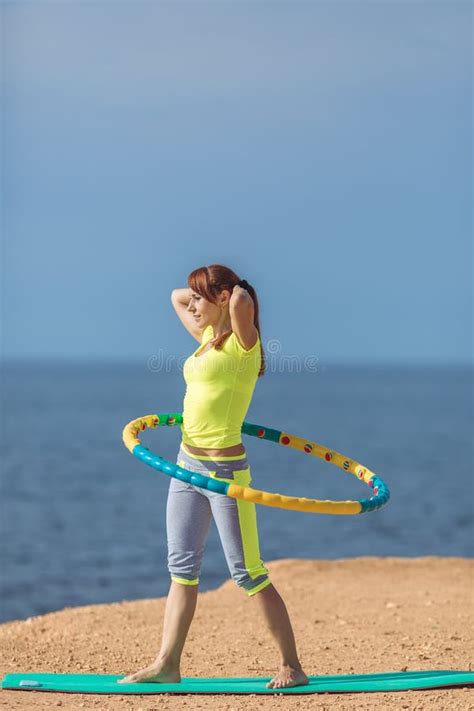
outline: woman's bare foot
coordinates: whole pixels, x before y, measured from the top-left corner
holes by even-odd
[[[125,677],[117,682],[118,683],[164,683],[177,683],[181,682],[180,668],[165,662],[155,662],[147,667]]]
[[[296,669],[288,665],[282,665],[278,673],[271,681],[266,684],[266,688],[282,688],[308,684],[309,682],[308,678],[302,669]]]

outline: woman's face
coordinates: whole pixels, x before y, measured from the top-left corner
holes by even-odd
[[[220,311],[220,307],[208,301],[203,297],[195,292],[192,291],[190,300],[187,308],[193,315],[197,324],[204,329],[208,325],[216,321],[219,316]]]

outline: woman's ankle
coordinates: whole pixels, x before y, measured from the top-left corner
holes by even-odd
[[[297,671],[302,671],[302,667],[300,662],[298,660],[294,662],[293,661],[291,662],[286,660],[284,661],[280,660],[280,666],[283,667],[291,668]]]
[[[168,654],[160,652],[155,661],[155,665],[160,666],[160,668],[166,668],[167,670],[174,669],[179,669],[180,665],[180,659],[175,656]]]

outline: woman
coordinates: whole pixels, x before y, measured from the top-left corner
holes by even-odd
[[[172,303],[183,325],[201,345],[186,361],[183,371],[187,386],[183,407],[182,439],[177,461],[180,466],[216,479],[230,480],[239,485],[248,486],[252,480],[241,435],[241,427],[248,409],[257,379],[265,370],[264,355],[260,337],[257,296],[254,289],[227,267],[215,264],[192,271],[188,278],[189,287],[172,291]],[[201,562],[212,516],[216,523],[232,577],[251,599],[257,600],[268,627],[279,648],[281,665],[277,675],[267,684],[268,689],[308,684],[308,679],[298,659],[293,631],[284,602],[269,579],[268,572],[260,557],[255,504],[231,498],[172,478],[170,482],[167,504],[168,568],[172,579],[166,605],[161,648],[156,659],[150,666],[124,678],[119,683],[144,682],[179,682],[181,655],[196,606]]]

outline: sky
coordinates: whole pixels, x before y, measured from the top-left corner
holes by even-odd
[[[155,2],[21,2],[2,2],[1,138],[2,142],[2,355],[7,360],[144,361],[157,354],[189,355],[197,345],[178,320],[170,301],[171,290],[187,286],[187,275],[197,267],[221,262],[254,285],[259,299],[262,343],[277,343],[281,355],[309,355],[324,362],[451,364],[472,363],[472,4],[468,2],[391,1]]]

